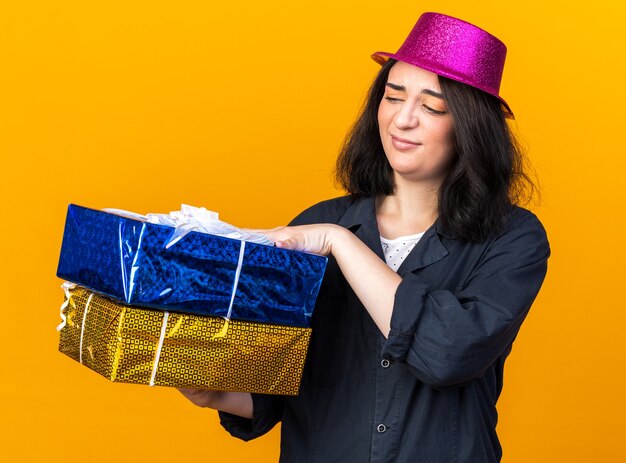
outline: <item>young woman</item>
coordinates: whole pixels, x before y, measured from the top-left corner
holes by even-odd
[[[228,392],[181,390],[194,404],[219,409],[222,425],[233,435],[245,440],[258,437],[282,421],[281,462],[498,462],[502,453],[496,433],[496,403],[502,387],[504,361],[545,276],[549,247],[543,226],[532,213],[515,205],[527,179],[522,169],[522,158],[506,123],[511,110],[498,93],[506,49],[500,40],[466,22],[440,14],[424,13],[397,53],[377,53],[372,57],[383,65],[369,93],[365,108],[347,139],[337,163],[337,177],[350,195],[320,203],[301,213],[290,226],[266,232],[277,246],[328,255],[329,263],[313,317],[313,337],[298,397],[267,396]]]

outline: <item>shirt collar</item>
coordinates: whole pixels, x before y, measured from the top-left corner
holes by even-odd
[[[338,224],[348,229],[352,229],[357,226],[364,225],[377,227],[375,203],[375,197],[366,197],[353,200],[351,204]]]
[[[355,227],[363,225],[368,226],[374,226],[377,230],[376,210],[374,197],[363,197],[354,200],[338,224],[354,231]],[[439,235],[449,239],[456,239],[455,235],[444,230],[442,224],[438,218],[433,225],[436,232]]]
[[[384,261],[384,254],[382,249],[376,216],[375,197],[367,197],[354,200],[338,224],[349,229]],[[408,272],[431,265],[448,255],[448,250],[442,242],[440,236],[453,239],[454,237],[443,231],[438,219],[426,232],[407,257],[405,261],[398,270],[398,274],[403,275]]]

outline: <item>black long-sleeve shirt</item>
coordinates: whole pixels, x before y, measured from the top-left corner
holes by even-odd
[[[496,403],[502,387],[504,361],[545,276],[549,247],[544,229],[533,213],[515,207],[505,230],[485,242],[471,243],[443,233],[436,222],[424,235],[397,271],[403,279],[396,292],[389,336],[385,339],[343,277],[334,259],[330,259],[312,320],[313,333],[299,395],[294,397],[253,395],[254,418],[250,420],[220,412],[222,425],[234,436],[247,440],[263,435],[281,420],[282,426],[280,462],[288,463],[378,462],[486,463],[500,461],[502,453],[496,431],[497,416]],[[318,204],[300,214],[291,224],[336,223],[349,229],[383,259],[373,197],[352,202],[345,196]]]

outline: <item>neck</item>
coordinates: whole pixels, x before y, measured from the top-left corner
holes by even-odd
[[[440,183],[420,183],[396,181],[396,192],[392,195],[377,198],[377,216],[380,232],[384,237],[392,239],[396,237],[423,232],[433,224],[438,215],[438,196]]]

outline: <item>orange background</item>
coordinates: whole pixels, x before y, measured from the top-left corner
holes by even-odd
[[[534,208],[548,230],[553,250],[547,281],[515,345],[507,366],[499,429],[507,463],[617,461],[626,459],[624,341],[626,306],[621,290],[625,273],[624,154],[624,7],[613,2],[479,1],[325,1],[211,2],[23,0],[0,5],[0,151],[2,155],[2,281],[4,285],[1,379],[0,460],[27,462],[153,462],[186,461],[275,462],[278,455],[278,431],[248,444],[231,439],[219,426],[214,412],[194,407],[173,389],[111,383],[57,352],[58,309],[63,297],[55,275],[67,203],[72,202],[95,208],[116,207],[143,213],[176,210],[182,202],[219,211],[223,219],[239,226],[268,227],[283,224],[313,202],[337,195],[329,175],[337,150],[378,67],[367,56],[377,50],[395,51],[421,12],[432,10],[458,16],[484,27],[507,42],[509,53],[502,92],[518,116],[516,124],[542,183],[543,199]]]

